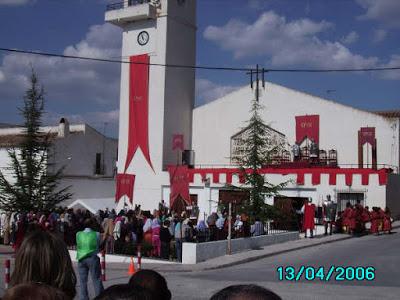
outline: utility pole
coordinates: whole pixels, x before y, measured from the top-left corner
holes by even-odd
[[[105,174],[105,156],[106,140],[106,135],[105,137],[106,131],[106,127],[108,123],[106,122],[104,122],[103,132],[103,136],[102,155],[102,165],[100,169],[101,172],[104,176]]]
[[[256,101],[259,102],[259,80],[260,80],[259,76],[260,72],[262,76],[262,87],[265,88],[265,74],[266,70],[264,68],[260,69],[258,64],[256,65],[256,69],[255,71],[251,70],[250,73],[251,89],[253,89],[253,72],[255,73],[256,79],[256,92],[255,90]]]
[[[229,205],[228,222],[228,241],[227,254],[230,255],[231,255],[232,250],[231,245],[231,238],[232,230],[231,226],[232,214],[232,204],[230,200]]]

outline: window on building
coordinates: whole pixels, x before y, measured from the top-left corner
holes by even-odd
[[[343,211],[346,207],[347,202],[351,202],[349,203],[354,206],[357,202],[357,200],[359,200],[361,205],[365,206],[364,205],[364,193],[359,193],[353,192],[355,193],[339,193],[337,194],[338,202],[338,211]]]
[[[96,153],[95,171],[95,175],[98,175],[102,174],[102,157],[101,153]]]

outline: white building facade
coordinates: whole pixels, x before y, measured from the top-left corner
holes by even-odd
[[[119,196],[119,208],[141,204],[144,209],[154,209],[162,199],[168,204],[171,192],[170,179],[167,166],[181,164],[181,150],[190,149],[195,152],[195,165],[187,170],[190,197],[200,209],[200,217],[208,215],[215,210],[228,185],[242,185],[240,177],[232,160],[235,138],[243,130],[250,115],[251,102],[254,98],[254,91],[249,87],[244,87],[213,102],[194,108],[194,70],[189,68],[177,68],[176,65],[195,65],[196,31],[196,0],[161,0],[157,1],[135,1],[117,5],[110,5],[106,14],[107,21],[123,28],[122,57],[130,57],[130,64],[123,64],[121,74],[118,174],[133,177],[133,183],[125,194],[132,202],[128,203]],[[400,114],[380,114],[357,109],[271,83],[266,83],[265,89],[261,90],[260,102],[264,107],[262,117],[269,128],[284,145],[284,158],[272,167],[267,166],[263,171],[268,181],[274,183],[289,182],[279,198],[289,198],[295,201],[311,197],[316,204],[321,204],[328,196],[337,201],[340,208],[348,201],[360,200],[364,205],[385,207],[389,205],[396,214],[400,214],[400,187],[399,168]],[[307,157],[308,161],[295,159],[289,149],[297,143]],[[318,143],[318,152],[314,158],[309,150],[309,142]],[[271,205],[277,199],[266,199]],[[179,141],[180,147],[174,144],[175,137]],[[163,67],[154,64],[168,65]]]
[[[53,126],[41,127],[40,130],[43,134],[49,134],[51,139],[50,156],[48,171],[53,172],[63,167],[65,168],[60,183],[60,188],[70,186],[69,192],[72,192],[72,198],[60,205],[66,206],[78,199],[83,200],[97,198],[109,198],[112,205],[115,193],[115,180],[117,153],[117,140],[105,136],[86,124],[77,124],[69,125],[68,121],[62,118],[58,126]],[[4,173],[12,180],[12,168],[10,168],[10,159],[8,155],[7,149],[11,147],[17,148],[23,138],[24,132],[24,128],[12,126],[8,127],[0,128],[0,169]]]

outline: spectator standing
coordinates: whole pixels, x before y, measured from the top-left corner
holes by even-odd
[[[85,220],[84,224],[85,228],[83,231],[79,231],[76,236],[77,246],[77,253],[78,267],[80,282],[80,300],[87,300],[89,299],[87,287],[88,276],[89,272],[90,272],[96,296],[100,294],[104,290],[103,285],[101,279],[101,273],[100,260],[97,255],[100,249],[100,233],[96,231],[96,227],[95,220],[89,218]]]
[[[177,219],[174,232],[175,242],[176,253],[177,261],[180,262],[182,261],[182,236],[183,238],[182,231],[182,224],[181,220]]]
[[[169,259],[170,253],[170,246],[171,238],[172,238],[169,230],[170,222],[167,220],[163,222],[163,226],[160,228],[160,232],[161,252],[161,258],[165,259]]]
[[[160,226],[158,218],[154,218],[152,222],[152,242],[153,252],[152,254],[157,257],[160,257],[161,253],[160,231]]]
[[[252,224],[251,232],[252,236],[259,236],[264,234],[264,225],[260,220],[259,218],[255,218],[255,222],[253,226]]]

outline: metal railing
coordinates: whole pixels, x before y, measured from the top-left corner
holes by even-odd
[[[184,236],[184,241],[187,242],[201,243],[206,242],[222,240],[227,240],[227,231],[219,229],[214,226],[202,230],[198,230],[186,229]],[[271,235],[289,232],[295,232],[299,230],[297,222],[293,224],[286,222],[267,222],[264,226],[262,235]],[[232,227],[232,239],[256,236],[249,233],[251,235],[245,235],[243,231],[236,231]]]
[[[106,6],[106,11],[110,11],[115,10],[122,9],[129,6],[133,6],[142,4],[149,3],[152,1],[150,0],[130,0],[126,1],[120,2],[110,4]]]
[[[212,169],[227,168],[231,168],[236,169],[234,168],[239,168],[239,165],[231,164],[196,164],[194,169]],[[399,172],[399,167],[394,165],[386,164],[377,164],[377,169],[384,169],[384,168],[393,170],[393,173],[398,174]],[[337,164],[335,167],[339,168],[348,169],[354,168],[358,169],[360,165],[356,164]],[[364,169],[372,169],[372,164],[367,165],[369,166],[364,166]],[[275,165],[274,168],[279,168],[279,165]],[[315,167],[321,167],[323,168],[325,166],[312,166]],[[311,168],[311,166],[308,167]]]

